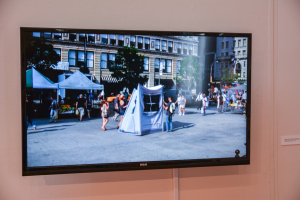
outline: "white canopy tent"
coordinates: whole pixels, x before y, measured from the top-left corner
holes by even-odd
[[[118,132],[126,133],[130,133],[136,135],[142,135],[155,132],[162,131],[163,127],[163,109],[162,105],[163,101],[163,86],[157,86],[148,88],[138,85],[138,89],[134,90],[131,97],[123,119]]]
[[[103,85],[95,83],[94,83],[90,80],[82,73],[78,70],[65,80],[58,83],[58,88],[69,89],[75,89],[82,90],[86,89],[95,90],[102,90],[104,89]]]
[[[34,88],[45,89],[57,89],[58,86],[57,83],[53,83],[50,79],[46,77],[35,69],[36,68],[32,68],[26,71],[26,87]]]

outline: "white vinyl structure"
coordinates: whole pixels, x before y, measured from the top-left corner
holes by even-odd
[[[103,85],[95,83],[94,83],[90,80],[82,73],[78,70],[75,72],[69,77],[65,80],[58,83],[58,87],[60,88],[67,89],[75,89],[82,90],[86,89],[95,90],[103,90]]]
[[[162,105],[163,101],[163,88],[161,85],[148,88],[138,85],[138,88],[134,90],[131,97],[123,119],[118,132],[126,133],[130,133],[136,135],[142,135],[150,133],[162,131],[163,127],[163,109]]]
[[[36,68],[32,68],[26,71],[26,87],[32,88],[47,89],[57,89],[58,85],[57,84],[52,82],[49,78],[46,77],[35,69]]]

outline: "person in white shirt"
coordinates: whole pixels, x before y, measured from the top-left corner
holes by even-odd
[[[183,94],[181,98],[181,103],[182,115],[185,115],[185,111],[186,99]]]
[[[222,112],[225,112],[225,108],[226,110],[225,106],[227,105],[227,97],[225,93],[222,94],[223,100],[223,107]]]
[[[178,114],[181,115],[181,111],[182,107],[181,108],[182,98],[180,94],[179,93],[176,101],[175,104],[178,104],[179,109]]]
[[[198,105],[197,110],[201,109],[199,110],[201,110],[203,104],[202,99],[203,101],[203,96],[201,92],[200,91],[196,99],[196,102],[199,102],[199,107]]]

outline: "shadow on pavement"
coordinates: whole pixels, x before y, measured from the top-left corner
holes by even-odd
[[[185,123],[177,121],[174,121],[173,124],[173,131],[177,131],[176,130],[194,127],[196,125],[193,123]]]

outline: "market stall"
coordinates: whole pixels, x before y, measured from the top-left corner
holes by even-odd
[[[76,72],[71,75],[66,79],[65,80],[58,83],[58,88],[61,89],[81,90],[102,90],[104,89],[103,85],[99,84],[93,82],[82,73],[78,70]],[[76,102],[68,101],[68,99],[67,98],[61,106],[59,114],[74,114],[75,110],[74,108]],[[98,108],[98,102],[94,102],[95,109],[97,106]]]

